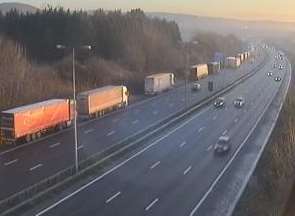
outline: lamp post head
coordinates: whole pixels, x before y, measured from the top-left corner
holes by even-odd
[[[66,47],[66,46],[59,44],[55,46],[57,47],[55,48],[60,49],[65,49]]]

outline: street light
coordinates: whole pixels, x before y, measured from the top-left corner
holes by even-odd
[[[77,124],[77,117],[76,98],[76,81],[75,62],[75,50],[77,49],[90,50],[93,48],[89,45],[86,45],[75,48],[76,47],[68,47],[64,45],[59,44],[55,46],[58,49],[71,49],[72,51],[72,79],[73,91],[74,109],[74,134],[75,152],[75,168],[76,174],[79,170],[78,151],[78,141]]]

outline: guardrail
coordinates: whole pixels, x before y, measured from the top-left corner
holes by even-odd
[[[157,122],[148,128],[141,131],[131,136],[103,151],[89,157],[79,163],[79,168],[80,172],[76,174],[74,166],[67,168],[48,178],[24,190],[19,192],[0,202],[0,212],[4,212],[0,215],[5,215],[10,214],[20,209],[27,208],[35,201],[35,202],[44,198],[49,193],[58,190],[59,188],[71,183],[77,179],[84,175],[91,174],[93,168],[97,168],[102,167],[116,157],[118,157],[140,146],[141,143],[157,135],[167,128],[171,127],[180,121],[188,117],[220,96],[226,93],[252,76],[263,68],[267,61],[268,56],[267,55],[260,64],[250,72],[229,84],[230,85],[195,104],[193,104],[185,110],[180,111],[171,115],[165,119]]]

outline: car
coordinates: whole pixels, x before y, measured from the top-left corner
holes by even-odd
[[[214,153],[217,155],[223,155],[227,154],[230,150],[231,148],[230,141],[230,137],[228,136],[220,136],[218,140],[214,147]]]
[[[275,77],[275,79],[273,79],[277,82],[280,82],[282,80],[281,77]]]
[[[283,66],[281,64],[279,68],[281,70],[283,70]]]
[[[201,89],[201,85],[199,83],[195,82],[194,82],[192,86],[192,91],[199,91]]]
[[[214,106],[217,108],[221,108],[225,106],[225,99],[222,97],[220,97],[216,99],[214,103]]]
[[[274,63],[273,68],[277,68],[277,65],[275,64]]]
[[[274,75],[273,74],[272,72],[268,72],[267,75],[268,76],[270,77]]]
[[[242,97],[238,97],[238,98],[234,100],[234,106],[237,108],[241,108],[245,105],[245,101]]]

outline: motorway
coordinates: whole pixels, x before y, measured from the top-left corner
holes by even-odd
[[[207,106],[188,119],[184,120],[169,130],[148,142],[143,149],[124,161],[112,167],[102,175],[75,191],[71,192],[67,196],[43,210],[34,212],[36,216],[44,215],[48,216],[67,215],[101,215],[105,216],[156,215],[160,216],[167,215],[175,216],[184,215],[207,215],[198,211],[209,191],[212,184],[218,177],[230,159],[234,156],[234,152],[244,144],[257,121],[261,116],[267,106],[273,99],[282,83],[273,81],[275,76],[284,77],[288,66],[286,59],[280,62],[285,66],[284,70],[274,69],[273,65],[275,61],[274,53],[270,52],[270,58],[264,68],[244,82],[224,95],[227,106],[223,109],[215,109],[212,105]],[[213,153],[213,146],[221,135],[227,135],[231,137],[232,148],[230,153],[223,157],[216,157]],[[245,97],[246,105],[242,109],[238,109],[233,106],[233,100],[240,96]],[[270,71],[274,73],[273,77],[269,77],[265,74]]]
[[[171,115],[184,109],[186,104],[184,95],[186,91],[184,85],[161,95],[145,100],[137,102],[129,106],[126,110],[113,113],[101,119],[84,122],[79,124],[79,160],[84,159],[96,153],[102,152],[137,132],[148,128],[155,123],[163,120]],[[73,133],[72,129],[69,129],[41,139],[41,140],[11,149],[7,151],[0,152],[0,170],[1,176],[5,176],[5,178],[0,178],[0,200],[5,198],[42,180],[74,164],[74,156]],[[231,70],[227,69],[206,79],[200,81],[202,88],[201,92],[196,93],[192,93],[189,88],[189,103],[196,103],[209,96],[233,82],[252,70],[264,60],[262,53],[258,53],[255,63],[251,65],[250,61],[244,64],[237,70]],[[215,85],[215,92],[209,92],[207,88],[208,80],[213,80]]]

